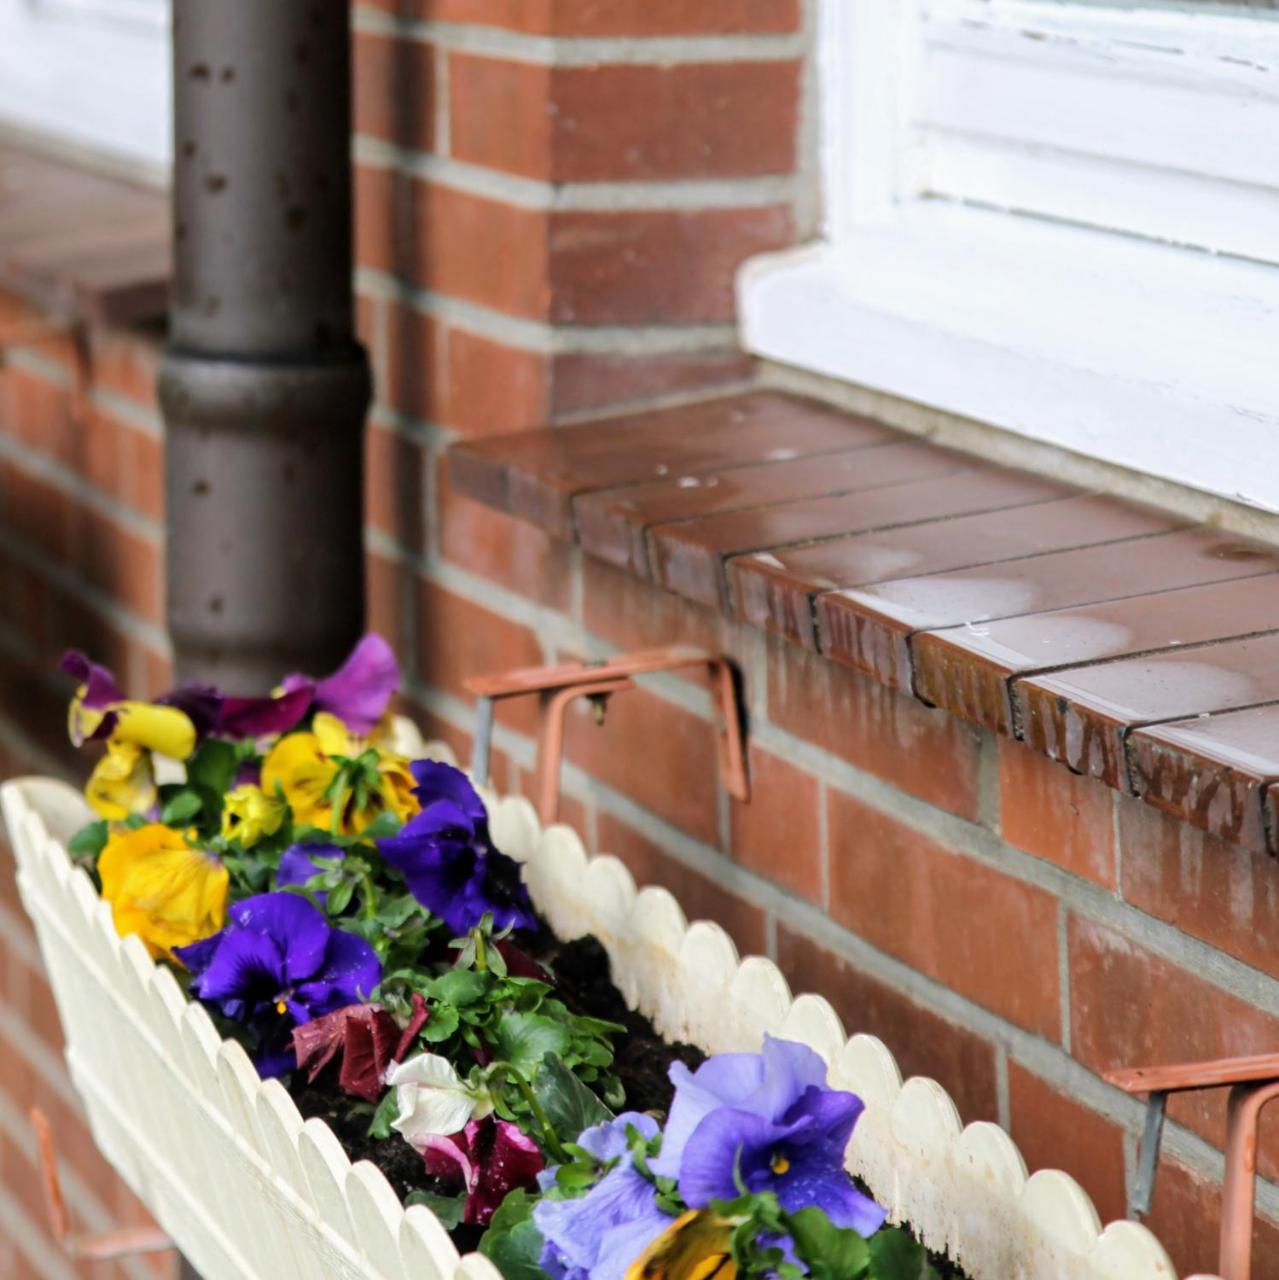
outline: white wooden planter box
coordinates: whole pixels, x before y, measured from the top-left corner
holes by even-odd
[[[206,1280],[501,1280],[496,1270],[478,1254],[460,1257],[436,1218],[422,1205],[405,1209],[379,1170],[366,1161],[352,1164],[325,1122],[303,1118],[278,1080],[262,1081],[241,1046],[221,1038],[203,1007],[186,999],[170,969],[154,963],[137,937],[120,939],[86,872],[72,866],[64,842],[91,817],[79,793],[56,780],[33,778],[8,782],[0,790],[24,903],[35,924],[66,1037],[68,1063],[99,1147]],[[688,923],[672,895],[656,886],[637,891],[627,868],[613,856],[588,857],[574,831],[560,824],[544,830],[524,798],[486,795],[497,845],[525,862],[532,897],[561,938],[594,933],[608,950],[618,988],[668,1037],[693,1042],[708,1052],[758,1049],[766,1032],[804,1042],[829,1062],[832,1085],[856,1091],[867,1104],[850,1146],[848,1167],[864,1178],[893,1221],[908,1221],[931,1247],[950,1251],[977,1280],[1171,1280],[1176,1272],[1153,1234],[1132,1221],[1102,1228],[1088,1196],[1068,1175],[1051,1169],[1029,1176],[1013,1143],[997,1126],[982,1121],[962,1128],[955,1106],[938,1084],[922,1077],[904,1081],[890,1052],[877,1038],[847,1034],[827,1001],[811,994],[793,997],[777,968],[764,957],[739,958],[730,938],[713,922]],[[433,743],[414,754],[450,758],[447,749]]]

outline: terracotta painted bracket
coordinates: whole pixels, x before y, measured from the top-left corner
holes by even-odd
[[[35,345],[55,339],[69,338],[72,344],[74,364],[71,403],[72,420],[75,425],[83,424],[87,419],[91,366],[88,332],[81,322],[52,318],[12,323],[8,327],[0,326],[0,365],[4,360],[5,353],[13,347]]]
[[[1166,1102],[1169,1093],[1229,1088],[1224,1184],[1221,1217],[1218,1272],[1223,1280],[1250,1280],[1254,1213],[1258,1123],[1263,1108],[1279,1094],[1279,1053],[1185,1064],[1117,1070],[1104,1076],[1109,1083],[1131,1094],[1148,1094],[1146,1122],[1140,1149],[1138,1172],[1128,1210],[1134,1218],[1150,1211]]]
[[[67,1255],[72,1259],[96,1262],[167,1251],[176,1247],[170,1237],[156,1226],[127,1227],[102,1233],[82,1234],[72,1230],[57,1171],[56,1153],[51,1130],[46,1117],[40,1109],[32,1107],[29,1114],[36,1135],[38,1159],[43,1192],[52,1234]]]
[[[496,702],[535,694],[539,702],[536,796],[539,815],[543,823],[553,823],[558,818],[560,769],[563,749],[565,711],[572,701],[583,696],[593,701],[601,720],[609,697],[635,687],[634,676],[693,667],[706,667],[719,710],[718,756],[721,778],[728,793],[740,801],[749,801],[749,784],[746,770],[743,725],[732,668],[727,658],[694,647],[677,645],[616,656],[597,662],[578,662],[538,668],[527,668],[466,680],[465,688],[477,698],[477,720],[472,759],[472,774],[477,783],[487,784]]]

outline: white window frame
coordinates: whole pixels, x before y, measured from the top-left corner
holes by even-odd
[[[762,355],[1272,511],[1279,510],[1279,97],[1279,23],[1269,19],[1150,9],[1109,9],[1039,0],[818,0],[823,176],[827,194],[824,236],[814,245],[749,262],[738,280],[744,344]],[[1117,122],[1103,137],[1087,126],[1100,118]]]
[[[163,0],[0,0],[0,131],[74,154],[95,156],[152,181],[166,182],[171,155],[171,90],[169,7]]]

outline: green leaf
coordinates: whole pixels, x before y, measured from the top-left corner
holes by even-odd
[[[871,1262],[871,1250],[868,1241],[854,1230],[838,1228],[822,1209],[810,1207],[783,1216],[800,1258],[808,1265],[809,1274],[816,1280],[855,1280],[866,1275]],[[898,1280],[896,1273],[884,1273],[885,1277],[890,1276]]]
[[[394,836],[399,832],[403,824],[398,815],[387,809],[381,813],[361,831],[360,838],[361,842],[369,843]]]
[[[584,1130],[612,1119],[612,1114],[588,1087],[579,1081],[555,1054],[547,1054],[532,1081],[532,1089],[559,1138],[575,1141]]]
[[[109,837],[108,823],[103,819],[89,823],[76,832],[69,840],[67,846],[69,852],[74,855],[95,857],[100,854]]]
[[[493,1217],[479,1245],[479,1251],[494,1264],[506,1280],[545,1280],[545,1273],[539,1264],[544,1241],[532,1218],[532,1210],[536,1201],[522,1188],[507,1195]]]
[[[875,1280],[922,1280],[935,1273],[927,1262],[925,1247],[902,1229],[886,1228],[877,1233],[868,1240],[871,1263],[868,1275]]]
[[[390,1088],[384,1095],[375,1109],[368,1131],[369,1136],[378,1139],[386,1139],[392,1135],[391,1123],[398,1113],[398,1106],[396,1090]]]
[[[406,1206],[417,1204],[423,1204],[433,1212],[445,1229],[450,1231],[461,1223],[467,1198],[465,1192],[451,1197],[429,1191],[418,1189],[409,1193],[405,1201]]]
[[[456,1033],[459,1023],[459,1015],[457,1009],[447,1004],[438,1004],[431,1007],[429,1019],[422,1032],[422,1036],[428,1043],[437,1044],[447,1040]]]
[[[207,739],[187,763],[187,777],[189,783],[205,788],[220,796],[230,790],[239,764],[239,754],[234,744],[220,739]]]
[[[539,1014],[513,1013],[503,1017],[492,1030],[492,1043],[495,1057],[510,1064],[524,1076],[531,1077],[548,1054],[559,1055],[564,1053],[572,1039],[570,1029]]]
[[[161,814],[161,821],[168,826],[181,826],[187,823],[201,811],[203,804],[199,794],[189,789],[179,791],[166,801]]]
[[[434,980],[432,984],[432,990],[437,999],[460,1008],[473,1003],[485,995],[489,989],[490,980],[485,974],[462,968],[453,968]]]
[[[349,904],[354,893],[355,885],[351,879],[344,879],[329,893],[326,903],[327,913],[331,916],[336,916],[341,914]]]

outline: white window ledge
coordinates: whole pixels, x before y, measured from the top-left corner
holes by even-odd
[[[1279,509],[1279,269],[1114,234],[925,200],[879,225],[856,226],[838,246],[821,244],[753,260],[741,271],[739,290],[744,345],[763,357],[849,381],[1248,504]]]

